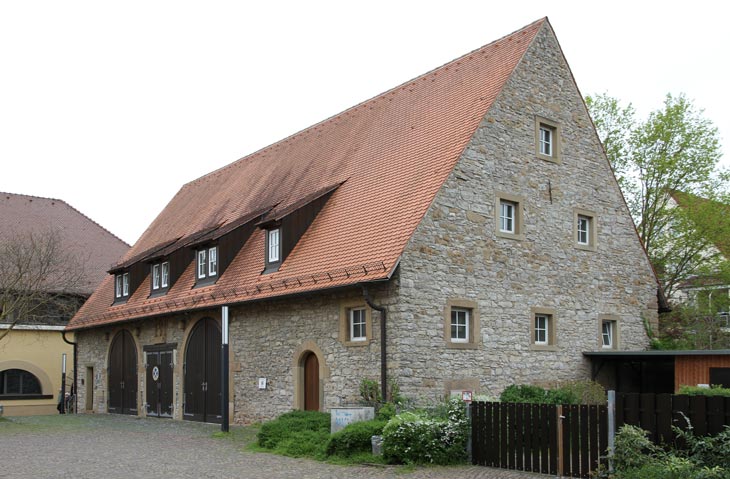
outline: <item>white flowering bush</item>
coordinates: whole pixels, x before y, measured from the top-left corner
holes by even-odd
[[[466,457],[466,447],[469,425],[466,416],[466,405],[459,399],[451,399],[442,413],[430,413],[426,411],[405,412],[396,416],[390,420],[383,430],[383,454],[386,461],[393,463],[405,463],[420,464],[424,463],[443,464],[450,464],[464,461]]]

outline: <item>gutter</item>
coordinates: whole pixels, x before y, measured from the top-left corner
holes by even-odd
[[[380,325],[380,336],[381,342],[380,346],[381,352],[381,398],[384,403],[387,399],[387,365],[386,342],[386,334],[387,312],[385,307],[376,305],[373,303],[366,286],[362,285],[363,296],[367,305],[374,310],[379,311],[381,316]]]
[[[77,362],[77,357],[78,353],[77,351],[78,343],[70,341],[66,338],[66,330],[61,331],[62,335],[62,339],[68,344],[73,346],[73,369],[74,367],[73,379],[74,405],[74,413],[78,415],[78,395],[76,390],[77,386],[77,377],[78,373]],[[65,401],[65,397],[61,399]]]

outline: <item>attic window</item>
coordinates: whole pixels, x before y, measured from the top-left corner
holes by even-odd
[[[196,255],[197,259],[196,277],[198,283],[206,284],[214,282],[218,272],[218,246],[213,246],[211,247],[203,248],[198,250]]]
[[[168,261],[153,264],[151,268],[151,285],[152,293],[155,293],[167,290],[169,288],[170,266]]]
[[[268,262],[272,263],[280,261],[280,228],[268,230]]]
[[[126,272],[115,274],[115,289],[114,302],[123,302],[127,300],[129,296],[129,274],[130,273]]]

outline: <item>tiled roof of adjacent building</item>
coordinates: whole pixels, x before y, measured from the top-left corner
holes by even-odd
[[[276,273],[264,274],[264,231],[256,230],[214,285],[194,288],[194,261],[164,296],[150,298],[149,276],[126,303],[112,306],[113,280],[111,274],[68,325],[72,330],[189,310],[386,279],[394,272],[405,246],[499,92],[541,28],[550,28],[545,18],[511,34],[183,186],[117,267],[149,250],[225,226],[257,211],[269,211],[267,218],[288,210],[320,191],[335,187],[334,192]]]
[[[63,253],[75,258],[84,272],[83,283],[75,286],[75,292],[87,295],[92,294],[106,276],[105,272],[111,262],[116,261],[130,249],[129,245],[62,200],[9,193],[0,193],[0,241],[4,238],[25,238],[30,233],[45,235],[52,231],[58,234]]]

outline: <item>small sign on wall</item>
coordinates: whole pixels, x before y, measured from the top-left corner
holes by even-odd
[[[267,378],[263,377],[262,377],[258,379],[258,389],[261,390],[265,390],[267,385]]]
[[[461,394],[462,401],[469,403],[472,402],[473,394],[473,392],[472,391],[464,390]]]

